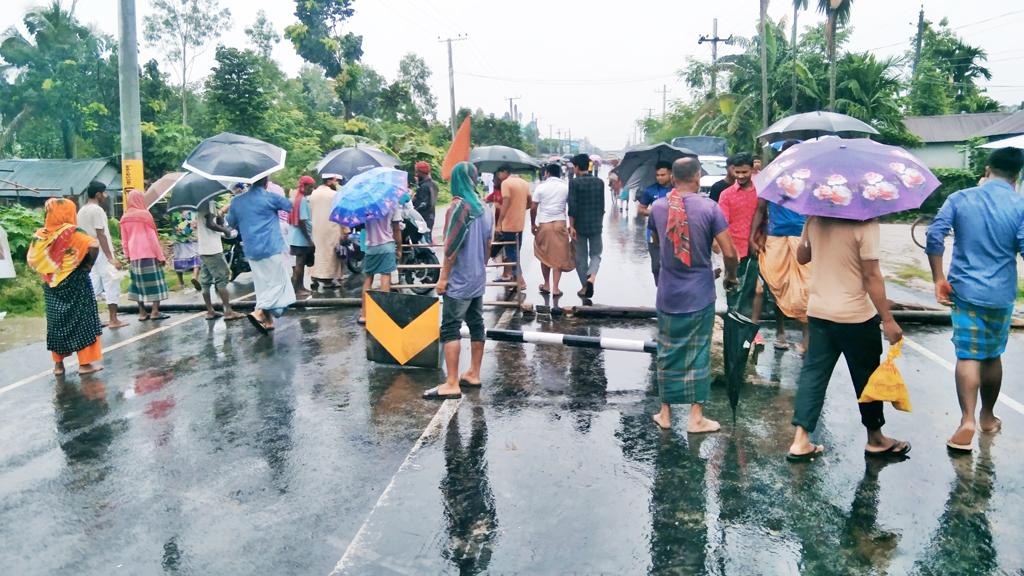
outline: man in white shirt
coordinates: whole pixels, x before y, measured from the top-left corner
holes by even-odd
[[[90,273],[93,290],[97,297],[104,296],[107,304],[109,318],[107,328],[116,329],[128,325],[118,318],[118,304],[121,292],[120,284],[121,277],[118,271],[122,270],[122,265],[115,255],[110,233],[107,213],[104,208],[108,201],[106,185],[98,181],[91,181],[86,189],[88,201],[77,213],[78,227],[98,241],[100,250]]]
[[[561,167],[557,164],[550,164],[545,167],[546,180],[536,186],[533,193],[530,211],[531,224],[534,237],[534,254],[540,260],[542,273],[544,280],[539,290],[543,294],[551,294],[556,298],[562,295],[559,286],[562,273],[571,271],[576,269],[575,257],[567,226],[567,211],[568,185],[561,177]],[[548,284],[550,279],[554,285]]]
[[[227,233],[231,238],[234,232],[223,223],[223,219],[219,217],[213,200],[199,207],[197,218],[197,242],[201,263],[199,282],[207,311],[206,316],[207,320],[214,320],[221,315],[214,310],[210,289],[215,288],[221,300],[224,313],[224,320],[231,321],[246,317],[232,310],[226,286],[230,280],[230,272],[223,253],[222,236]]]

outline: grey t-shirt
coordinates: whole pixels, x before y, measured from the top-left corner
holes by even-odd
[[[465,240],[457,255],[454,263],[449,273],[448,284],[446,293],[449,297],[466,300],[482,296],[486,288],[486,265],[487,255],[485,251],[485,243],[491,239],[493,232],[493,216],[489,210],[484,210],[483,214],[471,223]]]

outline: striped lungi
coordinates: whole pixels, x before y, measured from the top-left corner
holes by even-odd
[[[668,404],[702,404],[707,401],[711,384],[710,361],[711,344],[715,315],[715,305],[711,304],[703,309],[692,313],[672,314],[658,312],[658,330],[657,375],[661,402]]]
[[[151,258],[130,261],[129,269],[131,281],[128,293],[128,299],[136,302],[147,303],[159,302],[169,297],[168,288],[164,278],[163,262]]]

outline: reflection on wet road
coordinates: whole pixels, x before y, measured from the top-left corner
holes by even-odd
[[[1004,408],[1004,433],[983,439],[974,456],[950,458],[943,446],[958,413],[949,371],[912,350],[899,362],[915,403],[913,414],[886,411],[888,432],[915,444],[910,460],[900,463],[864,462],[864,440],[845,367],[835,372],[818,436],[829,452],[810,466],[785,463],[799,357],[770,351],[760,354],[733,423],[723,387],[714,386],[708,414],[723,421],[724,433],[702,436],[660,431],[648,419],[658,403],[650,355],[489,342],[483,368],[484,388],[467,393],[449,422],[408,456],[440,406],[420,400],[421,391],[441,381],[439,372],[397,369],[365,362],[365,340],[352,310],[293,312],[283,317],[273,338],[256,339],[248,326],[192,321],[109,354],[105,371],[93,377],[37,380],[0,396],[0,542],[0,563],[9,574],[328,574],[345,554],[341,574],[1017,574],[1024,569],[1024,463],[1019,457],[1024,416]],[[614,214],[607,225],[606,258],[596,301],[649,306],[654,292],[638,223]],[[508,327],[610,337],[651,338],[653,322],[514,318]],[[1006,357],[1005,393],[1023,399],[1024,339],[1014,335]],[[953,358],[947,330],[912,328],[909,335],[944,358]],[[564,305],[572,305],[575,280],[567,274]],[[3,385],[23,375],[8,376],[6,354]],[[534,289],[540,272],[527,267]],[[498,312],[487,312],[488,325],[496,324]]]

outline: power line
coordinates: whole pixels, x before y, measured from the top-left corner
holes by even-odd
[[[524,83],[554,85],[571,85],[575,86],[584,85],[606,85],[633,84],[663,80],[669,78],[675,78],[676,74],[666,74],[654,76],[623,79],[570,80],[560,80],[548,78],[524,78],[506,77],[468,72],[459,71],[458,75],[484,79],[508,82],[513,83]]]

